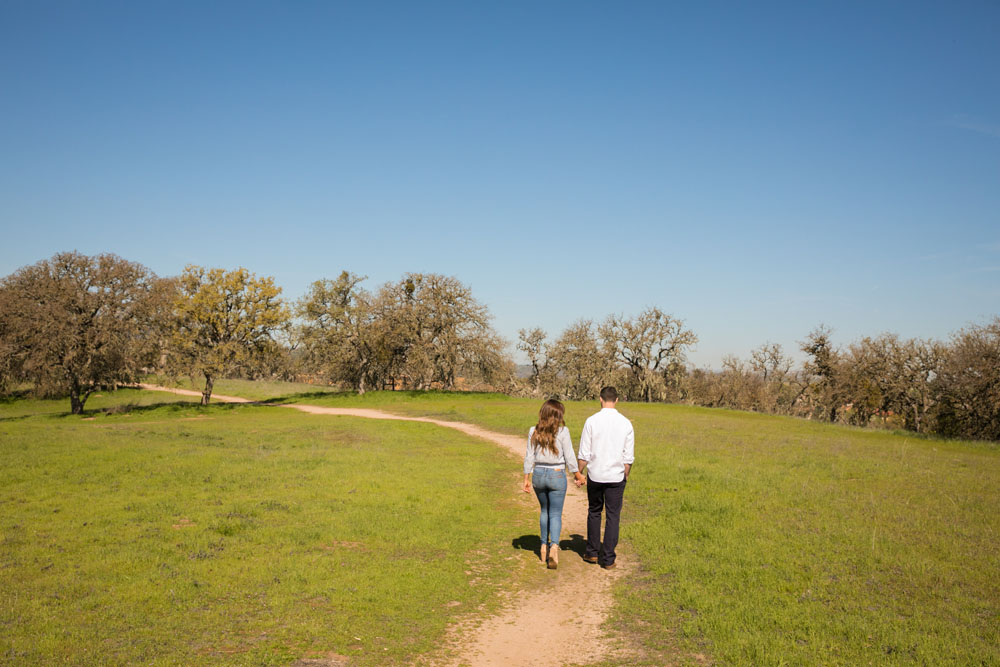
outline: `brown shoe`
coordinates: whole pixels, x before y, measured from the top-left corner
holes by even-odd
[[[586,562],[592,564],[597,564],[599,559],[595,556],[583,556],[582,559]]]
[[[550,548],[548,557],[547,562],[547,568],[553,570],[557,569],[558,565],[558,547],[553,547],[555,548]]]
[[[601,568],[607,570],[612,570],[616,568],[617,567],[617,563],[610,563],[612,564],[601,565]]]

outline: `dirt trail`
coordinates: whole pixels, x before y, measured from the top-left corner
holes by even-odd
[[[496,616],[458,624],[449,633],[449,644],[455,649],[456,659],[440,660],[431,657],[423,662],[446,665],[524,665],[543,664],[556,665],[579,664],[627,658],[615,639],[606,635],[601,627],[611,607],[611,586],[615,579],[629,575],[631,559],[619,549],[618,567],[611,572],[584,562],[579,554],[567,549],[561,550],[558,570],[545,572],[545,588],[518,592]],[[525,438],[493,432],[471,424],[420,417],[403,416],[372,409],[323,407],[299,404],[283,404],[279,406],[313,414],[424,422],[454,429],[499,445],[520,459],[524,456]],[[572,539],[576,544],[585,539],[587,511],[586,491],[570,483],[564,508],[562,540]],[[200,392],[141,383],[141,388],[190,396],[201,396]],[[212,398],[220,402],[250,403],[254,401],[243,398],[213,394]],[[539,569],[545,569],[535,554],[522,553],[524,558],[531,558]],[[537,532],[537,520],[525,528],[526,532]]]

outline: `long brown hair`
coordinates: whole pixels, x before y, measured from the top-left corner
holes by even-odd
[[[553,454],[558,454],[558,448],[556,444],[556,435],[560,427],[565,425],[563,418],[565,407],[560,401],[553,399],[548,399],[542,406],[539,412],[539,419],[532,436],[532,444]]]

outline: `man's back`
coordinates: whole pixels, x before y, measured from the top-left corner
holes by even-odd
[[[580,439],[579,458],[588,462],[587,469],[589,478],[594,481],[608,483],[620,482],[625,476],[625,466],[634,463],[634,432],[631,422],[614,408],[605,407],[586,420]]]

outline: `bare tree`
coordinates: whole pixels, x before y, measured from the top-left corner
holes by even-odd
[[[837,379],[838,399],[841,403],[841,418],[850,423],[862,426],[868,425],[874,415],[883,414],[890,409],[890,385],[895,363],[895,352],[898,347],[898,337],[885,335],[874,338],[865,337],[848,345],[840,357],[839,375]]]
[[[634,318],[612,315],[599,327],[599,334],[610,356],[627,367],[641,399],[648,402],[656,395],[662,399],[665,392],[665,371],[676,367],[676,363],[684,361],[687,349],[696,344],[698,339],[694,332],[684,327],[683,321],[665,313],[657,307],[650,307]]]
[[[5,394],[17,383],[21,374],[20,370],[21,352],[15,339],[9,316],[4,316],[14,307],[9,304],[11,300],[6,289],[0,286],[0,395]]]
[[[736,409],[757,411],[761,409],[761,396],[763,388],[763,381],[761,375],[755,372],[752,366],[734,355],[726,355],[723,359],[723,370],[719,378],[722,389],[720,399],[720,405]]]
[[[903,340],[895,333],[884,333],[874,337],[864,337],[848,345],[839,357],[837,376],[837,395],[843,406],[841,417],[846,421],[859,425],[866,425],[877,415],[883,423],[896,422],[901,417],[906,428],[920,432],[927,430],[927,414],[934,407],[933,382],[938,373],[942,352],[941,343],[915,339]]]
[[[545,344],[546,334],[544,330],[536,327],[529,330],[525,329],[519,329],[519,341],[516,349],[523,351],[527,356],[532,368],[531,381],[534,393],[538,394],[540,387],[540,377],[547,367],[548,359],[545,355]]]
[[[157,333],[157,277],[145,267],[110,254],[88,256],[68,251],[26,267],[6,277],[0,283],[0,364],[7,376],[33,382],[36,392],[44,394],[69,395],[73,414],[81,414],[89,395],[100,386],[112,386],[137,380],[143,367],[155,363],[160,337]]]
[[[938,378],[935,383],[940,403],[938,418],[938,428],[944,435],[981,439],[1000,440],[1000,315],[985,325],[972,325],[954,334],[942,361]]]
[[[751,352],[750,363],[752,369],[760,374],[764,382],[772,381],[782,382],[790,371],[793,361],[791,357],[784,355],[781,344],[766,342]]]
[[[914,339],[907,342],[902,348],[895,385],[897,409],[905,415],[907,427],[919,433],[930,430],[930,414],[937,404],[934,395],[934,384],[940,373],[943,360],[945,356],[945,346],[939,341]]]
[[[800,349],[811,357],[804,365],[804,370],[807,377],[808,391],[804,394],[820,417],[835,421],[842,401],[838,391],[840,356],[831,339],[832,330],[825,325],[821,325],[808,334],[806,340],[800,343]]]
[[[614,360],[610,358],[600,346],[592,320],[580,320],[568,326],[551,346],[547,346],[546,350],[552,372],[545,374],[542,385],[546,392],[572,399],[594,398],[598,393],[602,385],[610,376],[614,369]]]
[[[768,412],[787,411],[793,399],[788,380],[793,363],[792,358],[784,354],[782,346],[777,343],[767,342],[751,351],[750,362],[750,368],[760,377],[759,393],[756,400],[759,410]]]
[[[201,403],[208,405],[216,379],[227,374],[254,368],[267,356],[275,353],[275,334],[288,324],[289,313],[279,297],[281,290],[270,277],[259,278],[242,267],[233,271],[189,265],[177,282],[179,292],[174,304],[173,335],[171,341],[171,361],[175,368],[203,375],[205,380]]]
[[[780,344],[764,343],[751,351],[750,360],[744,360],[733,355],[727,355],[723,358],[721,371],[698,369],[689,374],[684,383],[692,401],[702,405],[773,413],[790,412],[801,389],[799,377],[792,370],[793,360],[784,354]]]

